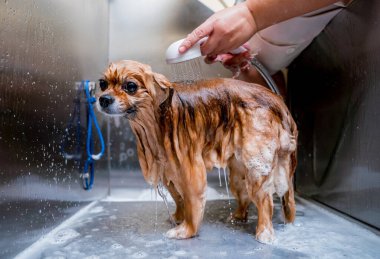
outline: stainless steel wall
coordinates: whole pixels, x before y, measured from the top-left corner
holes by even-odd
[[[84,79],[97,80],[108,62],[108,2],[104,0],[89,1],[83,0],[38,0],[32,1],[6,0],[0,2],[0,163],[0,258],[11,257],[15,252],[31,243],[52,227],[77,210],[83,202],[102,197],[108,192],[108,171],[104,161],[97,164],[95,188],[92,192],[83,191],[80,185],[77,169],[72,161],[65,161],[61,155],[59,146],[67,123],[73,110],[74,82]],[[103,131],[106,123],[102,123]]]
[[[296,185],[298,192],[308,195],[323,203],[364,222],[380,229],[380,132],[378,127],[380,122],[379,104],[380,100],[380,2],[375,0],[356,0],[346,10],[341,12],[315,41],[292,65],[289,72],[289,85],[291,93],[291,104],[300,130],[299,163],[296,176]]]

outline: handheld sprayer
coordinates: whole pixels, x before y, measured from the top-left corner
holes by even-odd
[[[183,62],[188,61],[202,56],[200,48],[202,44],[208,39],[205,37],[200,40],[196,43],[189,49],[185,53],[181,54],[178,51],[179,46],[180,46],[184,39],[179,40],[173,43],[167,48],[166,55],[166,62],[169,64],[174,64]],[[269,73],[265,67],[259,62],[254,55],[250,60],[251,65],[253,65],[264,79],[272,91],[277,94],[280,94],[277,86]],[[240,54],[248,50],[242,46],[241,46],[229,52],[229,53],[234,54]]]

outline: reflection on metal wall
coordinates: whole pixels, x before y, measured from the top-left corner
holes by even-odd
[[[367,1],[354,1],[346,11],[342,11],[316,40],[295,62],[292,66],[289,73],[289,83],[291,91],[292,109],[295,114],[300,133],[299,165],[296,177],[297,190],[360,220],[380,229],[380,132],[379,128],[380,116],[379,110],[380,94],[380,31],[379,22],[380,2],[375,0]]]
[[[0,230],[1,234],[0,257],[9,257],[17,250],[17,246],[24,246],[38,238],[38,229],[47,228],[59,223],[64,215],[71,214],[64,209],[77,206],[76,201],[90,200],[105,195],[108,189],[107,171],[104,163],[98,165],[96,180],[97,188],[91,192],[86,192],[81,189],[77,171],[72,161],[65,161],[60,154],[59,146],[64,130],[73,110],[74,82],[83,79],[97,79],[108,62],[108,2],[104,0],[93,1],[79,0],[50,1],[46,0],[28,1],[0,1],[0,168]],[[25,235],[25,243],[13,244],[12,239],[19,235]]]
[[[136,60],[151,65],[153,70],[166,75],[169,79],[173,78],[170,66],[165,63],[165,53],[168,46],[173,42],[183,38],[212,14],[212,11],[198,1],[178,0],[141,0],[137,1],[129,0],[112,0],[110,3],[110,61],[125,59]],[[115,120],[111,118],[112,166],[113,169],[119,168],[124,171],[135,170],[139,168],[135,142],[128,123],[126,119],[121,118]],[[210,66],[202,63],[202,71],[204,76],[211,77],[231,77],[231,73],[218,64]]]

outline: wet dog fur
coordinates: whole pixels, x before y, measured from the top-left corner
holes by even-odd
[[[256,229],[256,237],[260,242],[269,243],[274,240],[274,232],[272,224],[273,204],[273,194],[277,193],[282,199],[282,210],[286,222],[293,222],[295,217],[295,205],[293,183],[293,175],[296,167],[297,127],[289,111],[281,98],[262,86],[232,79],[222,79],[202,80],[189,84],[172,83],[160,74],[152,72],[150,66],[134,61],[125,60],[110,64],[101,80],[102,90],[98,95],[98,109],[106,114],[126,117],[136,138],[139,161],[145,179],[149,184],[156,185],[161,181],[168,190],[176,203],[176,210],[173,216],[179,225],[168,231],[166,235],[170,238],[184,239],[196,235],[203,217],[206,200],[206,172],[216,167],[229,169],[230,188],[238,203],[238,207],[232,216],[237,220],[247,220],[249,204],[255,203],[258,213],[258,221]]]

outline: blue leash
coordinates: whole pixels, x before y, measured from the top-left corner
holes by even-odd
[[[87,80],[78,85],[77,94],[74,100],[74,107],[73,114],[65,130],[65,131],[60,149],[63,156],[66,160],[74,160],[78,166],[81,175],[83,188],[88,191],[92,188],[94,181],[94,161],[100,159],[103,155],[105,150],[105,146],[103,137],[94,112],[92,107],[96,100],[91,94],[88,80]],[[86,141],[86,151],[87,157],[85,161],[83,171],[81,170],[82,152],[82,140],[81,117],[81,98],[84,90],[85,91],[86,99],[87,136]],[[94,150],[94,141],[92,131],[92,125],[94,124],[100,141],[101,151],[97,154],[93,154]],[[69,140],[75,130],[75,147],[71,154],[66,149]]]
[[[82,174],[83,182],[83,187],[85,190],[89,190],[92,188],[94,180],[94,160],[98,160],[104,155],[105,147],[104,140],[102,134],[92,107],[96,101],[95,97],[91,96],[89,86],[89,80],[83,81],[81,82],[84,84],[84,88],[87,100],[87,135],[86,148],[87,158],[84,166],[84,170]],[[94,124],[99,138],[101,147],[101,151],[97,154],[93,154],[94,145],[93,141],[92,128],[93,123]]]

